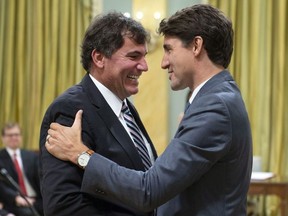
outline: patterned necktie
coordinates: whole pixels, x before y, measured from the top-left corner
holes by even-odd
[[[147,170],[152,166],[151,161],[149,156],[148,151],[145,145],[144,141],[142,137],[139,129],[136,123],[135,122],[133,117],[129,109],[125,103],[123,102],[121,111],[123,114],[124,119],[131,135],[133,139],[135,145],[140,155],[146,171]]]
[[[26,197],[27,193],[24,181],[23,174],[17,159],[17,155],[18,154],[14,153],[13,158],[14,165],[18,176],[18,183],[22,193],[23,193]]]

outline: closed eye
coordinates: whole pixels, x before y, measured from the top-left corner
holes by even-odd
[[[134,60],[139,60],[144,57],[145,57],[146,53],[143,55],[142,53],[138,52],[133,52],[129,53],[126,55],[129,59]]]

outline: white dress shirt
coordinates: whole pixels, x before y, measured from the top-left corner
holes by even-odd
[[[111,91],[101,83],[94,78],[90,73],[89,75],[90,77],[101,93],[106,101],[113,111],[118,118],[121,123],[124,127],[133,142],[134,143],[133,139],[130,133],[125,121],[122,112],[121,114],[122,104],[123,101],[118,97]],[[148,151],[152,165],[154,163],[155,159],[152,152],[151,145],[150,145],[140,129],[141,128],[139,128],[142,137],[144,141]],[[126,104],[127,106],[126,98],[124,101]]]
[[[210,78],[208,79],[200,84],[200,85],[197,86],[192,93],[191,97],[189,99],[189,103],[191,104],[196,96],[197,94],[204,85]]]

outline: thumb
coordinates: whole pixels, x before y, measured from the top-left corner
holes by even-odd
[[[82,126],[81,127],[82,119],[83,110],[79,110],[76,114],[74,122],[72,126],[72,128],[77,129],[75,130],[80,130],[81,132]]]

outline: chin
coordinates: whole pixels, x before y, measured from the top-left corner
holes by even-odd
[[[178,86],[173,85],[171,84],[170,86],[173,91],[177,91],[182,89]]]
[[[130,91],[130,96],[133,95],[137,94],[139,92],[138,88],[137,90]]]

